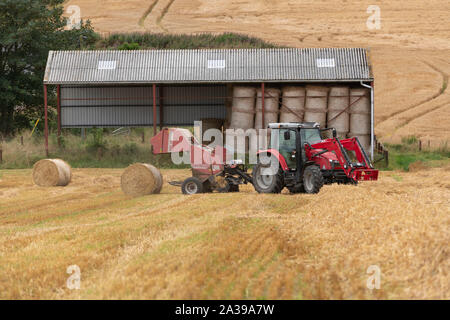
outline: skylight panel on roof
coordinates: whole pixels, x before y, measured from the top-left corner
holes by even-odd
[[[99,61],[98,66],[98,70],[114,70],[116,69],[117,61]]]

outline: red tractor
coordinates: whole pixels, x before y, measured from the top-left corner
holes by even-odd
[[[180,185],[184,194],[191,194],[216,191],[221,192],[239,192],[239,185],[248,183],[252,184],[258,193],[280,193],[285,187],[292,193],[318,193],[324,184],[338,183],[347,184],[356,184],[360,181],[378,180],[378,170],[373,169],[368,157],[357,138],[339,140],[336,136],[336,130],[332,128],[321,129],[317,123],[274,123],[269,125],[271,135],[269,149],[258,151],[258,162],[254,167],[252,175],[247,173],[247,167],[238,161],[225,164],[227,150],[223,147],[209,148],[198,143],[187,129],[164,129],[151,140],[154,154],[187,152],[190,158],[193,176],[182,182],[171,182],[172,185]],[[323,135],[324,131],[331,131],[333,138],[324,139]],[[201,154],[202,162],[194,161],[194,154]]]
[[[254,167],[252,181],[257,192],[264,193],[280,193],[285,186],[292,193],[318,193],[323,185],[332,183],[355,184],[361,180],[378,180],[378,170],[373,169],[368,157],[357,138],[353,138],[340,140],[336,138],[336,130],[332,128],[320,129],[318,123],[275,123],[269,125],[271,132],[271,149],[258,151],[259,159],[258,164]],[[333,138],[323,139],[322,134],[326,131],[332,131]],[[268,170],[269,166],[273,170]]]

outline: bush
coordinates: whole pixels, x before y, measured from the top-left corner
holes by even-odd
[[[402,143],[406,144],[407,145],[414,145],[418,143],[418,141],[417,137],[413,136],[409,136],[407,137],[403,137],[402,139]]]
[[[140,49],[140,45],[139,44],[135,42],[131,43],[125,42],[125,43],[119,46],[118,45],[118,50],[138,50]]]
[[[136,143],[132,142],[134,143],[128,143],[123,146],[122,149],[123,154],[128,155],[136,155],[138,153],[139,149]]]
[[[49,139],[52,145],[58,146],[58,149],[63,150],[65,150],[67,145],[65,137],[62,135],[58,137],[57,134],[53,133],[51,135],[50,133]]]
[[[99,128],[93,128],[95,129],[91,129],[91,136],[87,143],[86,148],[87,151],[92,153],[93,152],[102,152],[107,150],[107,143],[103,136],[103,129]]]
[[[275,45],[256,38],[234,33],[226,33],[217,35],[207,34],[192,35],[180,34],[142,33],[123,33],[125,34],[116,33],[104,38],[98,41],[96,45],[96,49],[108,49],[131,50],[136,50],[136,48],[149,49],[188,49],[211,48],[272,48],[276,47]]]

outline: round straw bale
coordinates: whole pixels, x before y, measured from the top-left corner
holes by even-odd
[[[140,163],[136,163],[126,168],[121,177],[121,185],[122,191],[126,194],[136,196],[146,195],[159,193],[162,188],[163,180],[161,172],[156,168],[149,164]]]
[[[43,159],[34,164],[32,174],[34,183],[39,186],[49,187],[50,186],[65,186],[69,184],[72,177],[71,166],[64,161],[60,159]]]

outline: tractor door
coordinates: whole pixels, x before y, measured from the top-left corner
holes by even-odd
[[[279,129],[279,150],[280,154],[282,154],[285,159],[289,169],[297,169],[297,131],[293,129]]]

